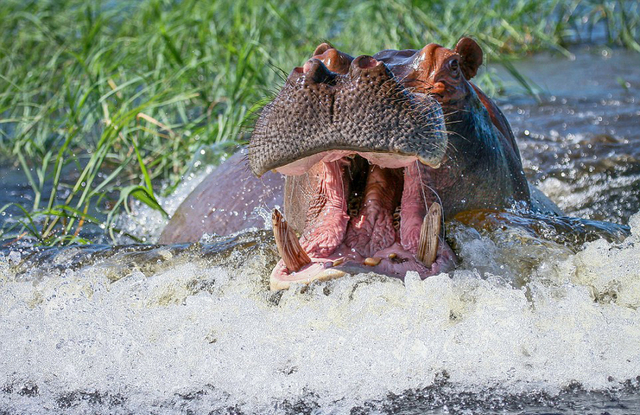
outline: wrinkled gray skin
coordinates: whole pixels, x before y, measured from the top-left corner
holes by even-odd
[[[497,107],[469,81],[482,61],[482,54],[476,43],[463,37],[454,50],[431,44],[420,50],[382,51],[372,58],[364,56],[354,59],[323,43],[304,67],[295,68],[275,100],[265,108],[257,123],[251,140],[248,160],[252,171],[263,178],[253,176],[241,155],[232,157],[215,171],[183,202],[162,234],[159,243],[197,241],[203,233],[227,234],[252,226],[261,226],[265,221],[253,212],[256,205],[268,209],[284,204],[287,221],[299,232],[308,224],[311,204],[317,195],[318,168],[299,176],[288,176],[283,190],[282,177],[268,171],[322,151],[341,149],[360,151],[364,150],[418,156],[434,164],[441,163],[438,169],[419,164],[424,183],[435,191],[426,197],[432,201],[439,196],[446,219],[466,210],[508,208],[516,201],[541,213],[560,214],[559,209],[540,192],[530,187],[524,176],[519,153],[507,121]],[[442,128],[437,118],[441,113],[438,105],[434,106],[434,98],[441,104],[450,141],[445,146],[436,132]],[[462,72],[452,78],[448,70],[452,57],[459,60]],[[432,87],[439,82],[446,84],[446,88],[439,92]]]

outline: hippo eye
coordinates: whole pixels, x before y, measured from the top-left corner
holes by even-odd
[[[459,63],[457,59],[450,60],[449,67],[452,74],[452,75],[457,76],[459,75],[459,69],[460,71],[459,64]]]

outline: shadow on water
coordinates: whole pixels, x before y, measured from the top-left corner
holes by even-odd
[[[524,414],[535,415],[580,414],[621,415],[635,413],[636,408],[640,407],[640,378],[625,382],[624,386],[604,391],[586,391],[577,384],[568,386],[556,395],[543,392],[528,392],[517,394],[511,394],[495,389],[480,392],[476,391],[463,392],[451,387],[444,381],[435,386],[419,390],[407,391],[400,395],[389,394],[385,400],[368,402],[347,412],[352,415],[379,414],[411,415],[428,414],[436,415],[445,414]],[[59,395],[56,399],[57,410],[72,410],[80,407],[97,409],[104,408],[117,412],[126,407],[127,399],[124,395],[91,391],[75,391]],[[214,388],[210,387],[198,390],[176,394],[165,402],[159,402],[154,406],[157,411],[178,411],[190,414],[199,413],[188,408],[212,393]],[[311,393],[299,400],[281,402],[273,405],[273,412],[284,414],[313,414],[322,413],[321,406],[314,401],[315,396]],[[31,383],[6,386],[4,392],[17,393],[26,397],[39,395],[37,386]],[[241,414],[248,413],[236,406],[208,407],[208,414]]]
[[[400,395],[389,396],[387,401],[367,404],[362,407],[352,409],[351,415],[375,413],[412,415],[423,414],[464,414],[471,413],[494,414],[517,414],[544,415],[573,413],[578,414],[587,414],[596,413],[604,415],[625,414],[640,406],[640,378],[625,382],[624,386],[604,391],[586,391],[578,384],[569,385],[557,394],[551,394],[543,392],[529,392],[513,394],[497,389],[488,389],[481,392],[475,391],[461,392],[450,387],[445,379],[441,384],[421,390],[409,391]]]

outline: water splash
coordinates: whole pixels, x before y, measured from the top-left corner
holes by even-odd
[[[640,213],[632,219],[633,234],[621,244],[597,240],[575,255],[565,249],[540,251],[486,234],[457,235],[470,242],[461,254],[465,266],[450,276],[442,275],[423,280],[409,273],[404,284],[395,279],[365,274],[272,294],[264,278],[276,258],[266,231],[220,239],[213,246],[185,245],[170,247],[46,251],[46,257],[10,254],[0,257],[0,344],[6,359],[0,360],[0,406],[33,413],[42,408],[73,413],[159,410],[166,413],[233,408],[249,412],[274,412],[317,407],[340,412],[407,395],[411,391],[489,392],[502,397],[537,394],[556,396],[575,384],[588,391],[617,389],[640,374],[640,263]],[[511,277],[527,267],[531,270],[519,283]],[[16,258],[31,264],[27,267],[16,266]]]

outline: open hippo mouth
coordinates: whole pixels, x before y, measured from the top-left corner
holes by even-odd
[[[374,272],[404,279],[406,271],[415,271],[423,278],[452,269],[455,263],[455,255],[442,237],[442,209],[436,201],[428,207],[419,167],[413,157],[399,157],[393,154],[367,153],[341,155],[343,151],[327,152],[325,159],[339,158],[334,161],[323,161],[314,167],[321,171],[319,189],[308,211],[308,217],[314,217],[305,228],[299,240],[277,210],[273,212],[273,230],[281,258],[271,275],[271,289],[287,288],[291,282],[307,282],[341,277],[348,273]]]
[[[442,237],[442,208],[428,185],[429,173],[440,165],[448,145],[441,105],[426,94],[415,93],[403,86],[382,62],[368,56],[353,58],[326,45],[320,45],[313,58],[302,67],[295,68],[275,100],[265,107],[257,123],[250,143],[249,162],[254,173],[259,176],[272,169],[286,175],[285,198],[286,221],[279,211],[273,211],[273,229],[281,259],[271,274],[271,289],[284,289],[294,282],[306,283],[340,277],[348,273],[374,272],[404,279],[406,271],[415,271],[423,278],[452,269],[456,257]]]

